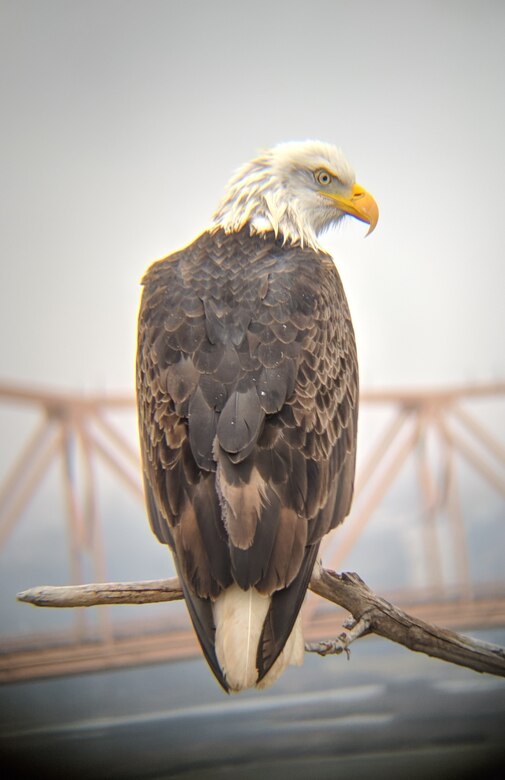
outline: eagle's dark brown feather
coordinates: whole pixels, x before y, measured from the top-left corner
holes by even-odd
[[[139,320],[137,383],[141,444],[150,522],[159,540],[172,546],[195,628],[207,658],[222,686],[227,687],[215,656],[211,600],[234,581],[245,589],[254,585],[261,593],[274,594],[258,652],[259,680],[268,672],[289,636],[306,591],[321,537],[343,520],[349,510],[353,488],[357,421],[358,379],[355,343],[347,304],[339,276],[329,256],[283,243],[272,234],[251,235],[248,225],[238,233],[206,232],[187,248],[153,265],[146,274]]]

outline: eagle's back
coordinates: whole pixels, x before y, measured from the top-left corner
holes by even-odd
[[[187,248],[153,265],[146,274],[139,320],[137,383],[141,444],[150,521],[158,538],[172,547],[191,615],[207,659],[224,688],[229,687],[215,654],[215,616],[211,603],[235,583],[244,591],[254,587],[261,595],[271,596],[255,659],[259,680],[268,672],[288,638],[305,594],[321,537],[345,518],[350,506],[354,474],[358,386],[356,350],[346,298],[337,272],[329,256],[296,246],[285,245],[271,233],[252,236],[248,227],[237,233],[205,232]]]

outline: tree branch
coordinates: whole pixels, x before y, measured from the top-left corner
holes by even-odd
[[[138,604],[166,602],[182,600],[183,594],[177,578],[135,582],[111,583],[97,583],[73,586],[39,586],[17,593],[17,600],[40,607],[64,608],[87,607],[102,605]]]
[[[481,672],[505,677],[505,649],[424,622],[400,610],[374,593],[356,573],[338,573],[320,568],[314,572],[310,585],[312,591],[349,611],[353,617],[349,632],[341,634],[337,639],[307,644],[306,651],[323,654],[347,652],[350,643],[361,636],[373,633],[405,646],[412,650]],[[184,598],[176,577],[172,579],[125,583],[105,583],[76,586],[43,586],[24,591],[17,596],[18,600],[42,607],[85,607],[107,604],[136,604],[172,601]]]
[[[336,639],[324,640],[314,643],[305,642],[305,652],[314,652],[320,655],[325,656],[331,654],[338,654],[345,652],[349,659],[350,653],[349,648],[351,643],[357,639],[370,633],[370,621],[368,617],[364,617],[355,623],[354,619],[346,620],[342,625],[350,631],[341,633]]]
[[[505,677],[505,648],[464,636],[455,632],[426,623],[402,611],[374,593],[356,573],[344,573],[340,575],[332,571],[321,569],[313,576],[310,586],[314,592],[349,611],[357,623],[364,619],[368,621],[369,633],[374,633],[404,646],[412,650],[478,671]]]

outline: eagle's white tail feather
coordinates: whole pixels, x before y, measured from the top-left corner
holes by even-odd
[[[256,685],[258,674],[256,663],[257,650],[263,626],[270,604],[270,597],[259,593],[253,588],[245,591],[233,584],[217,598],[213,606],[216,629],[215,646],[218,661],[232,691],[239,691]],[[303,660],[304,647],[299,618],[282,653],[259,686],[265,687],[273,683],[282,673],[288,664],[301,664]]]
[[[222,670],[231,689],[237,691],[254,686],[257,678],[256,653],[265,618],[270,604],[270,597],[259,594],[255,589],[243,590],[236,585],[232,585],[217,598],[213,606],[216,629],[215,641],[216,655]]]

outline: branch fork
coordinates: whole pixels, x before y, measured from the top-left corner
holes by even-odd
[[[311,643],[309,642],[305,643],[305,651],[316,653],[322,656],[331,655],[337,655],[345,652],[348,659],[350,659],[350,645],[357,639],[370,633],[371,627],[371,618],[364,616],[357,621],[352,618],[346,619],[343,623],[343,628],[351,629],[346,632],[342,632],[336,639],[329,639]]]

